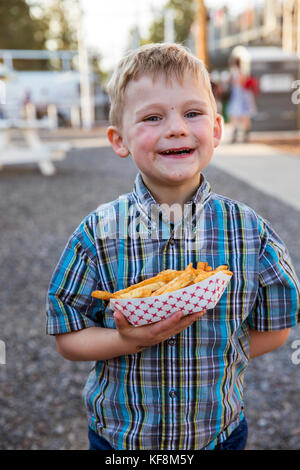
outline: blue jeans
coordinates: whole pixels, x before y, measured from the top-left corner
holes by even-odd
[[[90,428],[89,429],[88,436],[90,445],[89,450],[113,450],[113,449],[107,440],[100,436],[94,431]]]
[[[240,423],[238,427],[234,430],[226,440],[216,446],[214,450],[243,450],[245,449],[248,433],[248,427],[247,422],[245,417]]]
[[[248,428],[246,419],[244,418],[239,425],[231,434],[225,441],[217,445],[214,450],[244,450],[246,444],[248,432]],[[89,434],[88,434],[90,445],[89,450],[113,450],[113,449],[107,440],[97,434],[91,429],[89,429]]]

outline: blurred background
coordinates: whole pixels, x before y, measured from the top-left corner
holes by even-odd
[[[45,301],[49,280],[68,238],[84,217],[99,205],[131,190],[137,170],[131,160],[118,159],[110,149],[106,136],[109,108],[106,86],[115,65],[126,51],[151,42],[174,41],[183,44],[205,62],[210,74],[219,113],[223,116],[224,128],[223,138],[211,164],[205,171],[214,191],[244,202],[270,221],[288,246],[298,277],[300,272],[299,232],[300,228],[300,72],[300,0],[129,0],[0,0],[0,235],[0,449],[87,449],[87,422],[81,398],[81,392],[92,364],[67,362],[57,354],[53,338],[45,336]],[[300,417],[299,402],[300,366],[294,353],[300,337],[300,329],[295,327],[285,345],[277,351],[250,361],[245,383],[245,393],[249,430],[248,449],[281,449],[292,450],[300,448]]]
[[[290,131],[299,130],[299,109],[289,99],[293,85],[298,78],[300,50],[299,2],[295,0],[242,0],[238,2],[218,0],[201,1],[197,0],[150,0],[123,2],[119,0],[112,0],[109,5],[104,2],[92,0],[1,0],[0,76],[5,84],[5,106],[2,105],[1,114],[4,118],[24,117],[26,113],[41,119],[47,116],[52,118],[52,126],[93,128],[107,120],[109,106],[105,86],[115,65],[125,51],[150,42],[174,41],[182,43],[206,62],[211,74],[219,104],[219,109],[228,121],[226,109],[230,92],[230,64],[233,58],[239,58],[242,71],[249,76],[253,76],[258,80],[257,112],[253,119],[252,128],[258,131],[271,130]]]

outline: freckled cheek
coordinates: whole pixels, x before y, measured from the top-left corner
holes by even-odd
[[[154,133],[148,130],[147,130],[142,129],[138,130],[136,134],[136,138],[140,145],[143,146],[144,149],[151,150],[155,144],[156,140]]]

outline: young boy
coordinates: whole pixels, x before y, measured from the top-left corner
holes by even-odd
[[[213,193],[202,172],[209,163],[221,137],[221,118],[217,114],[208,74],[202,62],[181,46],[174,44],[153,44],[130,52],[120,63],[109,84],[111,107],[108,137],[116,154],[122,158],[131,156],[139,170],[133,191],[97,209],[86,217],[71,236],[50,282],[47,311],[47,332],[56,336],[58,350],[63,357],[75,361],[96,361],[84,389],[84,400],[88,414],[90,449],[243,449],[246,443],[247,429],[243,401],[243,377],[249,359],[277,348],[287,339],[290,329],[299,321],[299,285],[285,246],[269,224],[246,205]],[[147,326],[133,327],[120,312],[110,310],[108,302],[92,298],[91,293],[96,290],[116,291],[153,276],[165,269],[183,270],[191,261],[195,266],[198,260],[207,261],[213,268],[226,263],[234,274],[225,292],[214,309],[185,316],[179,311],[165,320]]]

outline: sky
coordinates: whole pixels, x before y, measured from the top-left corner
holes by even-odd
[[[168,0],[80,0],[83,13],[83,25],[87,46],[91,47],[102,54],[102,67],[108,70],[114,67],[123,54],[128,44],[129,30],[137,24],[142,34],[147,35],[147,30],[153,18],[153,9],[159,9],[167,3]],[[250,6],[261,2],[263,0],[205,0],[205,4],[207,8],[216,8],[221,7],[226,4],[233,12],[236,12]]]

